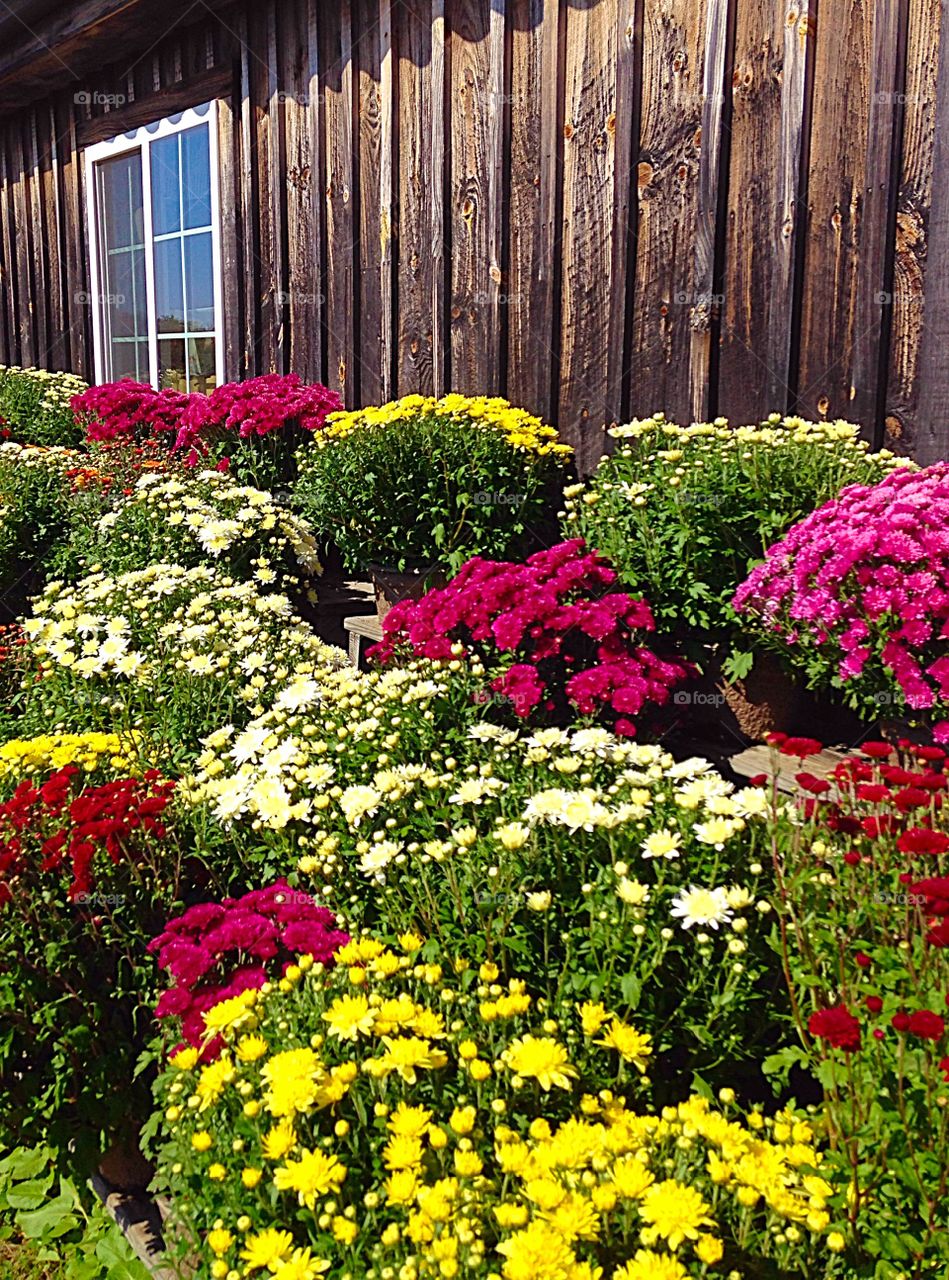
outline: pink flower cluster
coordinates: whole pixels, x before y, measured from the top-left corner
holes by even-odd
[[[306,953],[325,964],[331,963],[336,950],[350,939],[335,927],[335,916],[306,893],[293,889],[282,879],[267,888],[250,892],[240,898],[196,905],[168,923],[163,932],[149,944],[148,951],[157,954],[159,967],[173,977],[175,985],[161,994],[155,1016],[181,1018],[183,1036],[191,1045],[200,1046],[204,1032],[203,1013],[214,1005],[245,990],[260,988],[266,980],[281,976],[287,966]],[[206,1054],[214,1057],[220,1046],[211,1045]]]
[[[617,577],[606,561],[577,538],[531,556],[525,563],[496,562],[475,558],[467,562],[447,586],[396,606],[384,620],[385,639],[369,653],[384,663],[405,654],[437,660],[448,659],[458,643],[467,655],[477,655],[493,677],[490,688],[522,718],[538,717],[566,721],[572,710],[583,715],[601,714],[621,736],[635,735],[634,719],[649,705],[667,702],[671,686],[690,673],[684,663],[661,659],[639,642],[635,632],[655,629],[647,602],[609,589]]]
[[[204,452],[207,439],[260,437],[295,425],[308,432],[322,428],[328,415],[343,408],[339,395],[320,384],[305,384],[297,374],[268,374],[241,383],[224,383],[207,395],[195,392],[188,394],[168,389],[157,391],[144,384],[124,380],[93,387],[72,399],[71,408],[91,440],[113,440],[124,437],[138,438],[163,433],[174,433],[174,448],[191,450],[193,463]]]
[[[178,432],[182,417],[189,405],[191,396],[171,389],[156,391],[151,386],[128,379],[91,387],[70,401],[73,413],[91,441],[111,441],[126,437],[133,439],[150,438],[159,433]]]
[[[306,432],[322,429],[328,415],[344,408],[337,393],[320,384],[305,384],[297,374],[284,375],[270,374],[250,379],[244,382],[222,384],[206,396],[193,394],[182,416],[175,444],[176,449],[200,447],[203,438],[212,435],[217,438],[235,435],[241,439],[263,436],[294,424]]]
[[[842,681],[861,680],[878,692],[897,684],[910,709],[927,709],[949,700],[949,522],[949,463],[939,463],[923,471],[897,470],[875,486],[851,486],[795,526],[769,550],[765,562],[755,568],[733,597],[736,609],[751,615],[791,646],[826,654]]]

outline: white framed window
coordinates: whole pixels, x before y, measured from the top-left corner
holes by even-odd
[[[90,147],[84,152],[92,287],[95,367],[99,383],[127,378],[184,391],[209,391],[224,380],[223,358],[220,217],[216,106],[213,101]]]

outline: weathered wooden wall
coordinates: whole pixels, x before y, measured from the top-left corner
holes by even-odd
[[[228,376],[291,369],[339,388],[353,405],[412,391],[498,391],[557,422],[590,465],[602,452],[604,423],[659,409],[679,419],[724,414],[748,422],[776,409],[857,419],[873,440],[907,452],[949,453],[949,421],[930,420],[949,400],[946,353],[930,338],[928,358],[920,355],[930,287],[949,309],[946,262],[927,287],[938,84],[949,131],[949,88],[939,78],[942,0],[821,0],[709,0],[250,0],[170,32],[159,44],[0,119],[0,360],[90,371],[90,314],[80,149],[82,144],[215,95],[221,99]]]

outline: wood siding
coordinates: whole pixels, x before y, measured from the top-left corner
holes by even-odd
[[[949,145],[949,59],[938,38],[946,0],[840,0],[831,6],[803,0],[248,0],[173,26],[162,39],[91,75],[57,77],[58,89],[0,118],[0,361],[93,373],[82,146],[214,96],[220,100],[226,367],[229,378],[290,369],[338,388],[350,405],[448,389],[501,393],[556,422],[590,467],[604,449],[604,424],[659,410],[675,418],[759,419],[773,410],[857,419],[873,442],[931,458],[949,453],[949,277],[943,267],[927,283],[927,264],[949,253],[947,197],[939,192],[930,230],[934,164]]]

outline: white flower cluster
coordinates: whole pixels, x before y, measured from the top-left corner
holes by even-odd
[[[149,538],[160,542],[167,557],[173,558],[179,537],[208,557],[219,558],[225,553],[257,555],[255,578],[264,585],[278,580],[273,563],[297,564],[308,576],[321,573],[313,529],[306,521],[296,516],[270,493],[238,483],[230,476],[211,469],[188,475],[144,475],[124,502],[98,520],[99,537],[121,538],[142,524],[135,519],[142,516]]]
[[[12,441],[0,442],[0,465],[7,464],[19,467],[55,469],[61,471],[81,465],[84,456],[74,449],[58,446],[47,446],[28,444],[22,444]]]
[[[284,682],[272,708],[249,723],[242,731],[229,724],[202,740],[206,749],[197,762],[197,774],[181,786],[180,795],[193,803],[209,804],[218,820],[228,825],[243,817],[257,828],[282,829],[293,821],[318,822],[340,777],[357,768],[362,749],[374,760],[383,761],[400,746],[402,717],[420,716],[423,722],[434,720],[430,702],[445,692],[446,672],[431,678],[408,669],[361,673],[349,668],[321,673],[319,681],[300,676]]]
[[[334,669],[344,661],[343,652],[325,644],[293,615],[289,601],[281,594],[260,595],[254,583],[239,583],[211,567],[186,568],[172,564],[159,564],[114,578],[102,573],[93,573],[72,587],[54,581],[35,603],[34,616],[25,622],[25,632],[42,664],[82,677],[121,677],[146,685],[161,671],[184,677],[242,683],[237,696],[249,705],[252,716],[264,712],[264,702],[279,696],[283,687],[320,669]]]

